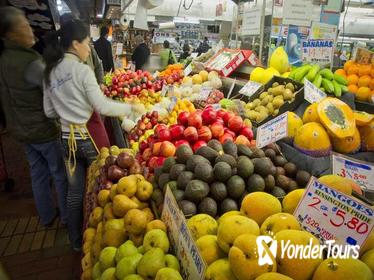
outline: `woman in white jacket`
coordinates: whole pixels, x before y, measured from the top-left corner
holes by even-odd
[[[79,251],[82,246],[83,200],[85,187],[86,171],[89,165],[95,160],[98,151],[95,144],[86,127],[87,123],[94,111],[107,116],[124,116],[131,113],[132,106],[110,100],[104,96],[96,80],[94,72],[84,63],[90,54],[90,40],[88,31],[84,23],[78,20],[73,20],[64,24],[60,30],[48,36],[47,41],[47,47],[44,54],[44,59],[46,64],[44,86],[44,106],[45,114],[51,118],[59,118],[61,125],[62,139],[65,155],[65,162],[68,173],[69,187],[67,201],[69,238],[74,249]]]

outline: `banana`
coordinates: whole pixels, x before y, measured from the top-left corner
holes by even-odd
[[[331,70],[328,69],[324,69],[319,72],[322,76],[322,77],[327,79],[331,81],[332,80],[334,79],[334,75]]]
[[[311,69],[309,71],[306,76],[306,79],[312,82],[312,80],[313,82],[320,69],[320,66],[318,65],[313,65]]]
[[[322,76],[318,73],[315,77],[314,81],[313,79],[313,84],[317,87],[319,88],[321,86],[322,80]]]
[[[296,73],[295,74],[295,80],[299,81],[299,82],[303,81],[304,76],[307,74],[312,67],[311,65],[305,65],[301,67],[300,67]]]
[[[322,81],[322,85],[324,89],[325,87],[326,92],[331,93],[335,92],[334,91],[334,86],[332,82],[327,79],[323,78]]]
[[[340,97],[342,93],[342,90],[340,84],[335,80],[332,81],[332,82],[334,89],[334,93],[336,97]]]
[[[346,79],[342,76],[335,73],[333,77],[333,79],[339,83],[339,84],[347,86],[345,85],[348,85],[348,83]]]
[[[348,92],[348,87],[345,85],[339,84],[343,93]]]

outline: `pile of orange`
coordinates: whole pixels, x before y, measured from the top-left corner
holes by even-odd
[[[344,69],[338,69],[335,73],[345,77],[348,82],[348,88],[349,92],[356,94],[356,98],[361,101],[371,101],[374,96],[374,65],[367,64],[369,65],[358,64],[351,60],[348,60],[344,65]]]
[[[183,72],[183,64],[177,63],[179,64],[172,64],[167,66],[167,68],[159,73],[159,76],[162,77],[168,76],[173,74],[177,74],[181,75]]]

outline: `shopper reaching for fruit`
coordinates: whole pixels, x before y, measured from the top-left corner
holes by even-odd
[[[44,80],[44,110],[46,115],[51,118],[59,118],[61,123],[62,139],[68,173],[69,188],[67,202],[69,236],[74,249],[81,249],[82,235],[82,221],[83,199],[85,186],[86,170],[95,159],[97,154],[97,148],[88,131],[86,125],[94,110],[105,116],[123,116],[131,113],[132,106],[111,100],[103,95],[92,70],[84,62],[90,54],[90,40],[88,31],[84,23],[78,20],[73,20],[64,24],[60,30],[52,33],[46,38],[47,46],[44,55],[46,66]]]

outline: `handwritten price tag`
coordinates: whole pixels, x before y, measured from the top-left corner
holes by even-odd
[[[165,84],[164,84],[161,91],[161,96],[164,97],[166,96],[168,90],[168,86]]]
[[[257,129],[256,144],[257,147],[260,148],[264,147],[288,136],[288,112],[285,112],[277,117],[262,125]]]
[[[324,92],[319,89],[312,83],[306,79],[304,79],[304,99],[310,103],[315,103],[320,101],[327,96]]]
[[[177,97],[173,96],[172,98],[171,96],[171,102],[168,108],[168,111],[171,112],[172,112],[174,108],[177,103],[178,100]]]
[[[176,201],[169,187],[168,186],[165,194],[163,210],[161,217],[167,227],[169,239],[171,244],[175,251],[175,253],[181,264],[181,274],[182,278],[187,280],[204,279],[205,275],[206,266],[188,228],[186,220],[182,212],[180,211]]]
[[[192,63],[190,63],[184,70],[184,76],[188,76],[192,71]]]
[[[241,94],[250,97],[258,91],[262,86],[262,84],[252,81],[248,81],[239,92]]]
[[[351,196],[346,195],[334,189],[332,189],[320,183],[317,179],[313,177],[308,184],[303,197],[300,201],[294,213],[294,215],[301,224],[304,229],[312,233],[323,242],[327,240],[335,240],[336,244],[345,245],[362,245],[372,230],[373,226],[373,218],[374,210],[368,205]]]
[[[331,155],[332,169],[333,174],[339,175],[343,177],[346,177],[354,181],[364,189],[374,191],[374,165],[369,163],[348,157],[337,153],[334,153]]]

